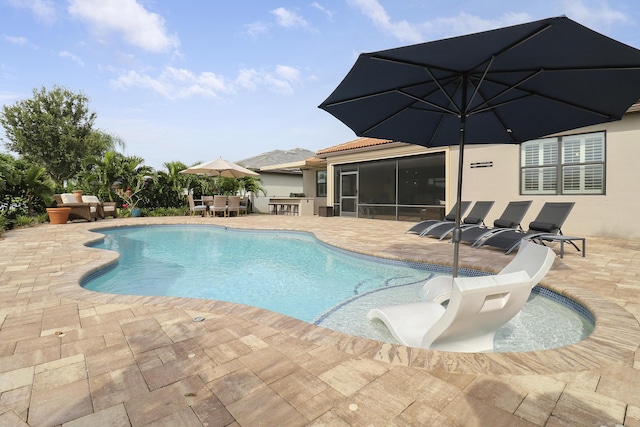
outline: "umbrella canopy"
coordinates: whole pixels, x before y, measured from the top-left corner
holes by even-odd
[[[360,55],[354,66],[336,89],[320,106],[347,125],[359,136],[390,139],[430,147],[460,144],[458,187],[456,197],[459,207],[461,199],[464,144],[518,143],[559,132],[599,123],[619,120],[630,106],[640,98],[640,51],[591,30],[565,17],[557,17],[539,21],[458,37]],[[458,209],[454,237],[454,275],[457,275],[460,228],[460,213]]]
[[[241,178],[247,176],[259,176],[259,174],[234,163],[225,160],[220,157],[218,159],[193,166],[179,172],[181,173],[188,174],[202,174],[220,177]]]

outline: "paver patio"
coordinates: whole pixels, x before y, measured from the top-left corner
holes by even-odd
[[[100,235],[88,231],[102,227],[145,224],[209,224],[259,229],[307,230],[326,242],[359,252],[400,259],[450,263],[452,251],[450,243],[403,234],[410,224],[402,222],[339,218],[252,215],[233,218],[170,217],[166,218],[125,218],[61,225],[47,225],[8,232],[0,241],[0,426],[276,426],[396,426],[419,425],[458,426],[640,426],[640,241],[589,237],[586,259],[568,250],[563,259],[557,258],[543,285],[581,302],[596,315],[596,329],[585,341],[559,349],[524,353],[460,354],[407,348],[338,333],[257,308],[222,302],[179,298],[108,295],[84,290],[78,285],[83,276],[118,258],[114,253],[83,246]],[[512,258],[492,249],[478,250],[462,245],[460,257],[463,266],[497,272]],[[197,315],[206,318],[201,322],[192,322]]]

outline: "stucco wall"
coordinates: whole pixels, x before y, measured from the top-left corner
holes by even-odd
[[[630,114],[621,121],[580,129],[567,134],[606,131],[606,195],[532,196],[519,196],[519,146],[515,145],[467,146],[465,150],[464,163],[463,198],[469,200],[495,200],[496,204],[488,216],[489,224],[498,217],[508,202],[514,200],[533,200],[532,205],[522,223],[524,228],[533,220],[546,201],[574,201],[575,205],[562,229],[564,234],[569,235],[599,236],[640,238],[640,224],[636,215],[640,210],[640,168],[637,163],[640,156],[640,114]],[[494,167],[471,169],[470,163],[492,161]],[[458,147],[452,147],[450,167],[458,162]],[[452,201],[455,194],[455,187],[449,186],[448,193]]]
[[[606,131],[606,195],[595,195],[521,196],[519,191],[520,179],[519,145],[469,145],[465,147],[464,158],[463,200],[492,200],[496,202],[487,219],[487,224],[492,224],[510,201],[533,200],[532,205],[522,223],[525,230],[546,201],[575,201],[575,206],[562,228],[564,235],[599,236],[640,238],[640,222],[636,216],[640,211],[640,164],[640,114],[628,114],[620,121],[578,129],[564,134]],[[428,149],[418,146],[408,145],[364,152],[342,153],[328,157],[328,192],[330,199],[333,192],[333,165],[442,151],[446,152],[447,203],[446,210],[450,209],[455,201],[458,171],[459,147]],[[471,169],[471,164],[476,162],[493,162],[493,167]]]
[[[303,178],[301,174],[286,174],[262,172],[260,176],[263,180],[262,187],[266,189],[267,195],[265,196],[261,195],[253,197],[253,209],[255,212],[268,213],[268,202],[270,197],[289,197],[290,193],[303,193]]]

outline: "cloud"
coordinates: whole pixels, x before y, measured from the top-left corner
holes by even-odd
[[[313,2],[310,6],[322,12],[327,15],[328,18],[331,19],[333,18],[333,13],[332,11],[327,9],[321,5],[317,2]]]
[[[416,43],[424,40],[422,35],[416,25],[411,24],[404,20],[396,22],[392,21],[385,9],[381,6],[377,0],[348,0],[349,4],[359,9],[361,13],[370,19],[376,26],[384,31],[393,35],[401,41],[406,42],[411,42]]]
[[[282,95],[290,95],[295,93],[295,87],[300,81],[300,71],[294,67],[283,65],[277,65],[274,71],[259,71],[252,69],[241,69],[235,81],[235,85],[239,88],[244,88],[252,90],[258,90],[263,87],[268,91]]]
[[[436,35],[437,38],[449,36],[455,36],[467,34],[494,29],[502,27],[524,23],[534,19],[527,13],[505,13],[495,19],[484,19],[461,11],[458,15],[450,17],[438,18],[432,21],[424,23],[423,28],[426,33]]]
[[[11,43],[20,45],[24,45],[28,44],[28,39],[24,37],[18,36],[13,36],[3,35],[3,39]]]
[[[283,7],[280,7],[269,12],[276,17],[276,21],[278,25],[287,28],[306,27],[308,24],[306,20],[301,16]]]
[[[445,17],[419,23],[411,23],[405,20],[393,21],[384,8],[377,0],[347,0],[350,5],[357,8],[379,28],[386,33],[396,37],[400,42],[415,43],[450,36],[455,36],[517,24],[533,20],[527,13],[505,13],[495,19],[485,19],[463,12],[451,17]]]
[[[612,9],[606,1],[598,2],[596,6],[592,7],[588,7],[583,0],[566,0],[562,2],[562,7],[566,15],[570,18],[582,24],[591,28],[608,28],[614,25],[619,24],[627,23],[632,20],[622,12]]]
[[[168,99],[185,99],[196,95],[209,98],[217,98],[220,94],[229,92],[231,89],[222,78],[211,72],[204,72],[199,74],[195,74],[188,70],[171,67],[167,66],[158,76],[154,77],[147,74],[132,70],[123,73],[116,79],[111,81],[115,87],[123,89],[134,88],[150,89],[155,92]]]
[[[269,26],[263,22],[260,21],[245,25],[245,28],[248,34],[253,37],[256,37],[269,31]]]
[[[77,56],[67,51],[60,51],[58,55],[59,57],[69,59],[81,66],[84,66],[84,62]]]
[[[7,3],[12,7],[28,9],[30,11],[35,15],[38,20],[47,23],[53,23],[56,19],[56,2],[53,0],[8,0]]]
[[[111,81],[113,86],[120,89],[139,88],[152,91],[168,99],[185,99],[196,96],[208,98],[219,98],[223,95],[230,95],[244,89],[253,91],[263,89],[279,94],[286,95],[295,93],[295,86],[300,83],[300,71],[294,67],[283,65],[277,65],[274,70],[266,71],[260,71],[253,69],[241,69],[234,80],[230,80],[211,72],[204,72],[197,74],[185,69],[166,67],[158,76],[153,76],[147,73],[133,70],[121,72],[119,76]]]
[[[168,33],[166,28],[164,19],[159,15],[148,11],[135,0],[69,0],[68,10],[71,15],[83,21],[100,32],[113,32],[118,34],[128,43],[147,51],[159,53],[164,52],[177,51],[179,44],[179,39],[174,35]]]

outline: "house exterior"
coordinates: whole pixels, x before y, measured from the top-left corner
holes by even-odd
[[[276,197],[288,197],[292,194],[299,194],[304,192],[303,187],[303,173],[300,168],[292,167],[280,166],[273,168],[268,167],[272,165],[279,165],[301,160],[313,156],[315,153],[309,150],[300,148],[296,148],[288,150],[274,150],[241,160],[237,162],[247,168],[260,173],[261,185],[267,194],[251,194],[252,211],[259,213],[269,213],[269,199]]]
[[[636,160],[640,154],[640,107],[637,103],[627,113],[622,120],[578,129],[517,145],[469,145],[465,147],[462,192],[464,201],[494,200],[495,204],[485,221],[490,226],[510,201],[529,200],[533,202],[522,223],[525,230],[546,201],[574,201],[575,205],[562,229],[564,235],[598,236],[640,238],[640,222],[636,221],[640,208],[640,170]],[[430,148],[387,140],[361,138],[317,151],[316,158],[326,161],[326,204],[333,207],[334,215],[367,218],[391,219],[414,222],[427,218],[442,218],[454,205],[458,175],[459,146]],[[316,170],[310,169],[304,192],[318,183],[310,181],[321,171],[320,163],[316,163]]]

